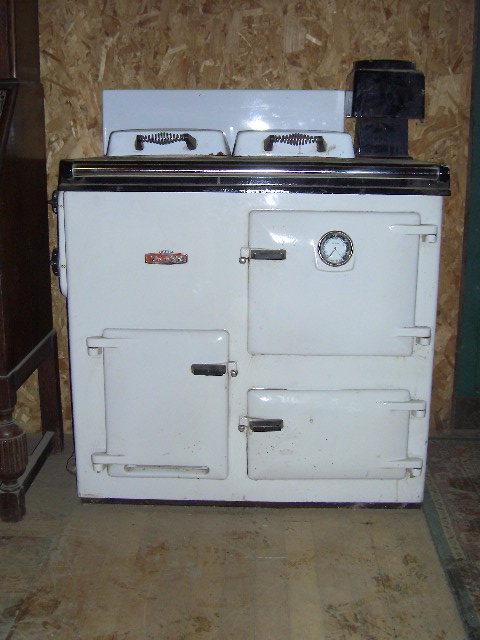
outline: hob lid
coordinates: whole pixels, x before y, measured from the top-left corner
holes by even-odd
[[[334,158],[354,158],[352,141],[349,135],[344,133],[303,130],[276,130],[258,131],[248,130],[237,133],[233,154],[235,156],[264,157],[301,157]]]
[[[107,152],[108,157],[142,156],[155,157],[172,156],[186,158],[190,157],[215,155],[222,156],[250,157],[333,158],[354,158],[352,141],[348,134],[335,132],[292,130],[268,130],[264,131],[252,130],[241,131],[237,134],[232,154],[223,131],[215,130],[191,129],[160,129],[138,129],[114,131],[110,136]]]
[[[193,156],[230,155],[230,150],[223,131],[200,129],[132,129],[128,130],[113,131],[110,136],[107,152],[107,156],[179,156],[188,157]]]

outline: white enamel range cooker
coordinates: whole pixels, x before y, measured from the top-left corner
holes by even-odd
[[[104,91],[104,158],[61,162],[58,201],[60,286],[67,297],[78,492],[81,498],[245,502],[362,502],[405,503],[422,501],[428,432],[441,224],[442,195],[448,193],[448,168],[402,158],[355,157],[350,137],[343,132],[345,91]]]

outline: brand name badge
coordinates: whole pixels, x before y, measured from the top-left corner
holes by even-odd
[[[180,253],[167,250],[162,250],[155,253],[149,253],[145,254],[145,263],[150,264],[158,264],[169,265],[184,264],[188,262],[188,255],[184,253]]]

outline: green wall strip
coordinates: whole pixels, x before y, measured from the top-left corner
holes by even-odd
[[[464,256],[465,260],[463,283],[463,301],[460,317],[460,333],[457,356],[455,390],[455,397],[472,398],[480,398],[480,48],[479,25],[479,2],[476,2],[476,16],[474,61],[472,84],[471,133],[469,196],[465,226]]]

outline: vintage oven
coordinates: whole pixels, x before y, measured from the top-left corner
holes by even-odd
[[[78,492],[82,498],[144,499],[200,501],[412,503],[422,501],[427,447],[440,242],[442,198],[449,190],[447,167],[415,161],[407,156],[407,118],[423,116],[423,77],[411,63],[367,61],[356,65],[347,91],[104,91],[104,158],[62,161],[56,203],[58,213],[60,286],[67,299]],[[357,116],[355,146],[344,131],[344,107],[349,115]]]

